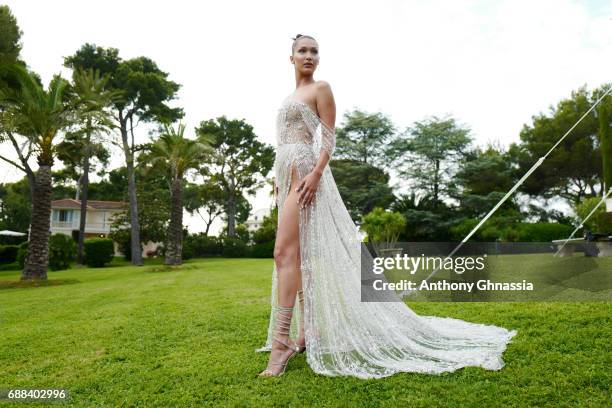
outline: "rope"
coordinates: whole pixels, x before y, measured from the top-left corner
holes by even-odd
[[[583,228],[585,222],[592,216],[602,203],[604,203],[607,198],[612,192],[612,186],[608,191],[606,195],[603,196],[601,200],[586,217],[584,220],[582,220],[580,224],[563,243],[554,255],[556,257],[570,239],[572,239],[574,235],[579,229]]]
[[[444,261],[450,258],[456,251],[460,249],[463,245],[490,217],[516,190],[542,163],[548,156],[569,134],[603,99],[606,96],[612,92],[612,87],[609,88],[580,118],[549,150],[545,155],[539,158],[527,172],[506,194],[470,232],[450,254],[446,257]],[[411,295],[418,290],[405,290],[400,293],[401,298]],[[425,282],[430,278],[442,268],[438,268],[431,273],[423,282]]]

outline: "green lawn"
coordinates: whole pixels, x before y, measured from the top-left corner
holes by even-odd
[[[612,306],[610,302],[570,303],[483,303],[417,302],[409,304],[418,314],[446,316],[517,329],[518,334],[509,345],[503,357],[506,365],[500,372],[471,367],[438,376],[406,373],[379,380],[364,380],[348,377],[327,377],[314,374],[307,365],[304,354],[292,359],[284,376],[277,378],[258,378],[257,374],[265,367],[269,355],[254,352],[265,340],[269,314],[269,297],[272,259],[196,259],[187,262],[175,271],[149,261],[142,268],[119,262],[103,269],[74,269],[49,273],[50,280],[61,280],[59,285],[36,287],[19,287],[5,282],[19,279],[19,271],[0,271],[0,388],[66,388],[72,396],[72,406],[153,406],[176,407],[216,405],[228,406],[360,406],[463,407],[515,406],[596,407],[610,406],[612,381],[610,340],[612,336]]]

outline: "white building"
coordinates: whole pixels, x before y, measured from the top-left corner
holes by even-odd
[[[253,232],[257,230],[261,227],[263,223],[264,217],[269,216],[271,212],[270,208],[261,208],[252,213],[245,223],[249,232]]]
[[[112,201],[87,200],[87,211],[84,238],[95,237],[107,238],[110,232],[111,220],[112,215],[122,211],[128,206],[128,202]],[[62,199],[51,201],[51,234],[62,233],[76,238],[79,231],[81,200],[69,199]],[[142,257],[145,257],[147,252],[156,249],[158,244],[150,241],[144,246]],[[115,256],[119,256],[123,255],[118,248],[118,244],[114,242]]]

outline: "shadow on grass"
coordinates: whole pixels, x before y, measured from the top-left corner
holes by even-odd
[[[74,279],[48,279],[46,280],[28,280],[6,281],[0,281],[0,290],[6,289],[27,288],[39,287],[48,286],[58,286],[62,285],[69,284],[81,283],[81,281]]]

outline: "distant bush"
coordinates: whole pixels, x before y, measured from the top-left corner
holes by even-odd
[[[498,239],[505,242],[548,242],[557,239],[565,238],[570,235],[573,230],[573,226],[564,224],[543,222],[534,223],[520,222],[507,222],[503,219],[491,218],[469,239],[473,241],[488,242],[492,242]],[[461,240],[479,223],[479,219],[466,219],[452,228],[453,240]]]
[[[606,212],[605,204],[601,204],[584,224],[585,228],[593,232],[598,232],[602,233],[607,232],[612,232],[612,213]],[[583,200],[580,204],[575,207],[575,210],[580,220],[584,220],[595,208],[601,201],[601,197],[591,197]]]
[[[184,260],[193,258],[195,255],[195,246],[193,240],[188,239],[184,239],[183,241],[181,257]]]
[[[19,245],[0,245],[0,264],[8,264],[16,262]]]
[[[49,242],[49,267],[52,271],[68,269],[70,267],[70,263],[75,259],[77,250],[76,244],[72,237],[61,233],[50,235]]]
[[[540,222],[538,223],[518,223],[514,228],[513,234],[516,241],[514,242],[549,242],[553,240],[567,238],[574,229],[572,226],[563,224],[555,223]]]
[[[221,255],[222,251],[222,243],[220,239],[214,236],[208,236],[201,232],[196,234],[189,234],[184,241],[184,248],[186,243],[193,253],[192,257],[204,257]]]
[[[25,241],[19,245],[19,247],[17,255],[17,259],[16,259],[21,269],[23,269],[25,265],[25,260],[27,256],[28,248],[29,241]]]
[[[223,244],[222,255],[225,257],[244,257],[248,255],[247,245],[245,241],[239,238],[233,237],[224,236],[222,239]]]
[[[91,267],[101,267],[113,260],[114,254],[114,244],[112,239],[106,238],[89,238],[84,241],[84,259],[85,264]]]
[[[131,261],[132,256],[131,247],[131,231],[127,228],[112,230],[108,237],[117,243],[119,252],[123,254],[124,259],[127,261]],[[142,251],[142,245],[141,248]]]
[[[255,258],[274,258],[274,251],[275,241],[266,242],[257,244],[250,246],[248,252],[248,256]]]

